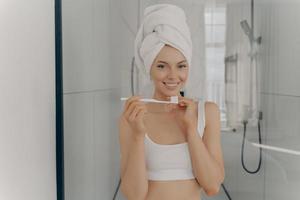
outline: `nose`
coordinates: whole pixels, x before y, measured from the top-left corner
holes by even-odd
[[[177,72],[176,68],[171,68],[168,74],[168,78],[171,79],[176,79],[177,77]]]

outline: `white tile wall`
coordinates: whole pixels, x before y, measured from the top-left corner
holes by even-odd
[[[266,0],[262,1],[255,1],[255,30],[256,36],[262,35],[262,43],[259,49],[259,54],[258,61],[261,72],[262,82],[262,102],[263,120],[261,125],[263,144],[300,151],[299,147],[300,137],[300,103],[299,90],[300,86],[299,77],[300,67],[299,69],[300,60],[298,54],[300,52],[299,37],[300,29],[299,18],[300,2],[291,0],[286,1],[276,0]],[[251,175],[240,173],[241,168],[240,157],[236,158],[239,162],[230,162],[227,157],[236,150],[228,149],[228,146],[232,146],[231,142],[223,140],[225,158],[226,176],[225,182],[228,185],[235,183],[234,188],[230,192],[236,199],[263,199],[267,200],[282,199],[299,199],[300,193],[298,189],[300,185],[299,176],[300,156],[292,155],[269,150],[263,150],[263,158],[261,174]],[[252,168],[256,166],[258,159],[257,150],[248,149],[245,155],[249,163],[247,165]],[[255,129],[250,128],[247,132],[247,137],[249,141],[258,143],[258,138]],[[224,137],[229,138],[228,133],[224,133]],[[241,141],[236,141],[236,143],[241,145]]]
[[[66,2],[62,1],[62,14],[63,22],[62,20],[63,36],[63,56],[64,90],[65,92],[88,91],[112,88],[116,87],[116,85],[111,85],[110,78],[110,69],[109,65],[110,45],[109,41],[110,37],[109,4],[109,0],[101,1],[89,0],[85,1],[79,0],[74,1],[68,1]]]
[[[117,121],[122,111],[122,105],[119,99],[122,96],[130,96],[130,70],[133,53],[133,45],[137,23],[137,0],[127,1],[114,0],[110,1],[90,0],[86,1],[78,0],[75,1],[63,1],[63,13],[64,77],[65,133],[65,163],[66,199],[112,199],[120,177],[119,172],[120,165],[119,156],[119,142]],[[122,199],[122,195],[119,190],[118,199]]]
[[[300,50],[300,41],[299,37],[300,33],[300,20],[296,20],[300,18],[299,8],[300,10],[300,2],[291,0],[287,1],[277,1],[268,0],[260,2],[258,0],[255,7],[256,11],[255,26],[256,33],[262,36],[262,44],[260,48],[260,55],[261,69],[264,76],[262,82],[262,91],[268,93],[276,93],[300,96],[300,81],[299,77],[300,71],[299,65],[300,61],[298,54]]]
[[[126,87],[130,87],[131,82],[130,77],[131,64],[134,53],[133,51],[135,34],[134,36],[131,31],[129,26],[133,26],[131,21],[124,21],[129,19],[124,18],[116,8],[121,5],[116,5],[119,1],[112,1],[111,25],[111,45],[110,64],[112,77],[113,77],[112,81],[116,82],[115,84],[122,88]],[[132,10],[128,10],[128,7],[121,7],[120,9],[124,13],[135,13],[137,18],[137,11],[134,11],[135,7],[131,7]]]
[[[116,122],[120,114],[121,106],[118,100],[120,89],[104,91],[72,94],[65,95],[65,163],[66,199],[97,199],[100,197],[104,199],[111,199],[113,194],[113,190],[116,185],[116,178],[118,178],[119,172],[118,153],[119,155],[118,134],[118,130],[116,124],[111,122]]]
[[[277,1],[266,0],[264,1],[257,1],[255,8],[255,21],[257,34],[262,35],[262,42],[259,59],[262,73],[262,106],[264,119],[263,120],[264,124],[263,131],[266,137],[265,144],[277,147],[300,151],[299,145],[300,139],[300,127],[299,123],[300,115],[300,101],[299,94],[300,83],[298,75],[300,71],[299,67],[300,61],[298,54],[300,47],[299,39],[300,27],[299,17],[300,2],[291,0],[285,1]],[[268,150],[264,150],[267,155],[265,169],[265,199],[298,199],[300,196],[298,189],[300,185],[299,169],[300,163],[300,157],[295,155]]]
[[[111,42],[112,47],[111,52],[111,65],[114,71],[113,74],[119,74],[118,79],[119,80],[113,79],[118,82],[119,88],[113,92],[113,96],[118,100],[121,96],[124,97],[131,96],[131,72],[130,74],[132,58],[134,55],[134,51],[133,51],[135,35],[137,30],[138,12],[138,0],[122,1],[118,1],[116,0],[112,1],[111,32],[112,37]],[[114,169],[113,189],[111,187],[112,194],[114,194],[120,178],[119,143],[118,138],[115,134],[111,141],[111,148],[115,153],[113,159],[113,165],[111,165]],[[112,114],[115,115],[111,118],[117,119],[123,110],[120,101],[116,101],[111,105],[113,109]],[[125,199],[119,188],[119,190],[116,199],[119,200],[125,200]],[[117,132],[117,127],[113,126],[114,130],[113,132]]]
[[[266,144],[277,147],[293,150],[300,151],[299,145],[300,139],[300,126],[299,122],[300,116],[300,98],[298,97],[283,96],[277,95],[263,95],[263,107],[266,114],[265,123]],[[298,189],[300,186],[300,167],[300,156],[267,150],[266,152],[269,156],[269,160],[273,160],[275,164],[267,162],[266,169],[265,185],[266,187],[266,199],[282,199],[280,198],[296,199],[300,197],[300,193]]]
[[[95,162],[93,155],[94,151],[93,146],[94,146],[93,123],[94,106],[93,105],[93,94],[89,93],[79,93],[77,94],[72,94],[64,95],[64,139],[65,179],[65,196],[67,200],[94,199],[95,197],[95,186],[94,182]]]
[[[249,174],[243,169],[241,161],[241,155],[243,135],[242,129],[235,132],[222,132],[222,147],[224,159],[225,169],[225,185],[232,199],[263,199],[264,185],[264,166],[265,154],[262,155],[262,165],[258,173],[254,174]],[[250,142],[257,142],[258,135],[256,130],[251,129],[246,132],[246,139],[244,149],[244,161],[245,165],[248,170],[253,171],[258,167],[259,159],[259,149],[253,146]],[[223,194],[224,199],[227,199],[227,197],[225,198],[225,194]]]
[[[132,0],[122,1],[122,0],[120,1],[121,11],[121,16],[122,20],[124,20],[123,24],[127,25],[128,30],[134,35],[136,34],[138,27],[138,12],[137,14],[139,4],[139,0]]]
[[[120,103],[117,97],[121,94],[119,89],[114,89],[116,90],[102,91],[94,94],[94,114],[93,118],[94,124],[94,144],[93,148],[94,154],[93,160],[95,161],[95,169],[94,173],[95,187],[97,188],[96,195],[96,199],[112,199],[113,194],[119,178],[119,162],[117,158],[119,158],[119,135],[117,123],[118,118],[120,114]]]

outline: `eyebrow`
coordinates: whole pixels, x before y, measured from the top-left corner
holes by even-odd
[[[177,63],[179,64],[187,61],[185,60],[183,60],[179,62]],[[163,63],[168,64],[167,62],[163,61],[156,61],[159,62]]]

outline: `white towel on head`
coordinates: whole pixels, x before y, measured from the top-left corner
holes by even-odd
[[[192,51],[192,43],[190,31],[186,21],[186,16],[183,10],[177,6],[169,4],[158,4],[147,7],[144,12],[144,18],[136,36],[134,49],[135,59],[136,64],[138,68],[142,70],[146,75],[149,75],[150,69],[153,62],[157,55],[163,47],[163,46],[167,44],[179,50],[185,57],[190,67],[191,67]]]

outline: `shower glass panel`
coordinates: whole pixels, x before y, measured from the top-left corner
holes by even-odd
[[[120,190],[120,154],[117,122],[123,108],[119,97],[127,97],[139,92],[139,75],[133,64],[133,44],[145,7],[157,3],[169,3],[178,5],[186,11],[192,34],[193,46],[193,72],[190,77],[190,86],[187,90],[187,94],[193,94],[199,98],[217,103],[220,109],[222,128],[221,135],[225,169],[225,180],[218,195],[209,198],[203,191],[200,199],[228,200],[226,199],[254,200],[300,199],[300,110],[300,55],[300,1],[296,0],[148,0],[79,0],[73,1],[62,1],[63,66],[64,98],[64,187],[66,200],[125,199]]]

